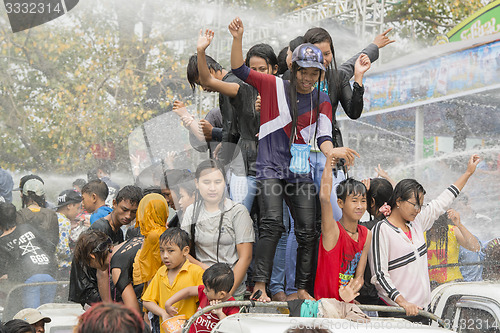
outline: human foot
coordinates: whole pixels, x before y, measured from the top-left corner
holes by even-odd
[[[290,301],[293,300],[298,299],[297,293],[296,292],[291,294],[290,294],[286,296],[286,301]]]
[[[270,302],[271,300],[267,294],[266,292],[266,288],[265,283],[261,282],[257,282],[254,287],[253,293],[251,297],[251,299],[255,299],[254,298],[260,289],[261,293],[261,295],[257,298],[254,300],[261,302]]]
[[[316,300],[304,289],[298,289],[297,293],[298,299],[311,300]]]
[[[272,296],[272,301],[277,301],[281,302],[286,301],[286,294],[282,291],[281,291],[277,293]]]

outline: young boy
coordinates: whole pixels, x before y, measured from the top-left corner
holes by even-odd
[[[337,163],[332,156],[327,159],[321,182],[320,196],[322,219],[322,230],[318,255],[318,261],[314,292],[316,299],[325,298],[334,298],[341,301],[350,302],[358,295],[359,290],[363,284],[363,276],[371,241],[371,232],[365,227],[357,224],[363,215],[367,208],[366,197],[366,188],[364,184],[351,178],[341,181],[337,188],[337,202],[342,211],[342,218],[337,222],[333,217],[333,211],[330,201],[333,180],[332,169]]]
[[[188,233],[177,227],[167,229],[160,237],[159,244],[161,260],[165,266],[160,267],[148,286],[142,298],[144,307],[149,311],[162,319],[160,323],[170,317],[165,310],[161,306],[170,298],[175,294],[187,287],[195,286],[196,287],[202,283],[203,270],[200,266],[190,263],[186,258],[189,253],[189,245],[190,239]],[[197,310],[197,300],[194,296],[176,302],[179,314],[185,314],[187,318],[191,317]],[[164,332],[163,328],[160,328],[162,333]]]
[[[207,269],[203,275],[203,285],[185,288],[174,295],[165,303],[165,310],[171,317],[178,313],[177,309],[173,307],[173,304],[183,299],[194,297],[199,301],[199,309],[222,302],[235,300],[229,293],[233,286],[234,282],[234,274],[229,264],[217,263]],[[206,332],[211,332],[218,322],[228,316],[239,312],[239,307],[225,307],[206,313],[197,319],[190,329],[189,333]]]
[[[108,187],[104,181],[98,180],[92,180],[83,186],[81,190],[81,194],[83,199],[83,206],[86,211],[91,214],[90,219],[90,223],[92,224],[101,218],[106,216],[110,214],[112,209],[104,203],[107,197],[109,192]]]

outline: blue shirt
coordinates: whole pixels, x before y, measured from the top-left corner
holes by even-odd
[[[113,209],[105,205],[99,207],[95,212],[91,214],[90,219],[90,223],[92,224],[99,219],[108,215],[112,212]]]

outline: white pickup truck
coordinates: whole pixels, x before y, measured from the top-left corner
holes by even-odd
[[[431,300],[431,308],[432,312],[443,320],[453,330],[459,332],[500,332],[500,282],[457,282],[447,283],[440,286],[433,290]]]

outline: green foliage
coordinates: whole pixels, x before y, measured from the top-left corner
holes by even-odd
[[[431,44],[436,36],[445,33],[476,11],[483,7],[484,0],[422,0],[418,1],[414,0],[406,0],[394,5],[392,9],[388,12],[384,21],[388,23],[392,23],[398,27],[398,35],[404,38],[410,38],[414,40],[419,40],[425,44]]]
[[[0,159],[4,168],[61,172],[85,171],[96,162],[91,149],[92,145],[113,146],[116,152],[115,164],[128,166],[127,137],[133,129],[168,107],[175,92],[188,91],[185,82],[185,62],[173,56],[159,33],[154,30],[152,17],[162,19],[148,12],[149,1],[135,1],[134,6],[124,7],[120,0],[102,2],[94,1],[78,4],[85,7],[65,19],[14,34],[6,22],[0,23],[0,135],[1,140]],[[142,34],[135,31],[138,22],[142,22]],[[157,89],[155,96],[147,96],[152,87]]]

